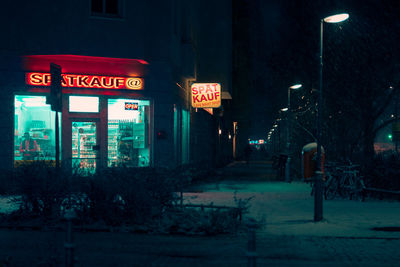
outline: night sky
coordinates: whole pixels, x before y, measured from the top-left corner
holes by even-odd
[[[325,90],[333,90],[336,85],[349,86],[349,83],[360,83],[365,76],[372,76],[380,72],[383,76],[387,75],[388,86],[398,83],[396,77],[380,66],[392,66],[391,73],[395,69],[399,69],[396,62],[400,62],[399,53],[396,48],[400,39],[400,2],[385,0],[347,1],[314,1],[271,0],[267,1],[249,1],[251,22],[250,34],[252,53],[252,63],[254,84],[251,101],[253,122],[252,127],[252,138],[263,138],[278,115],[278,110],[287,105],[287,88],[294,83],[302,83],[304,92],[310,93],[314,89],[318,89],[320,24],[320,20],[329,15],[346,12],[350,14],[350,18],[345,22],[337,24],[324,24],[324,84]],[[292,96],[292,103],[296,103],[303,93],[295,92]],[[356,77],[350,70],[347,76],[342,73],[344,70],[360,69]]]

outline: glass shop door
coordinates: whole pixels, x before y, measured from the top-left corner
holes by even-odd
[[[73,171],[82,174],[86,175],[95,173],[99,158],[98,131],[98,122],[94,121],[72,121],[72,167]]]

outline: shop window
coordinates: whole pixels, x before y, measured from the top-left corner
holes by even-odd
[[[14,123],[15,127],[14,132],[14,159],[16,167],[17,165],[24,161],[41,160],[55,160],[55,112],[51,111],[50,105],[46,104],[46,96],[40,96],[16,95],[14,101],[15,110],[14,117]]]
[[[98,113],[99,111],[99,97],[79,96],[69,96],[69,112],[85,112]]]
[[[123,1],[121,0],[91,0],[91,16],[110,17],[121,18],[122,16],[122,11]]]
[[[150,166],[150,146],[149,133],[150,111],[150,102],[145,100],[123,99],[108,99],[108,166],[112,167],[116,166],[137,167],[143,167]]]

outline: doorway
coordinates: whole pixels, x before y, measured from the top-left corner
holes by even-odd
[[[71,142],[72,154],[72,167],[75,172],[82,174],[91,174],[95,173],[98,165],[98,161],[100,157],[99,152],[100,148],[98,144],[99,135],[98,132],[99,127],[97,122],[92,120],[87,120],[81,121],[71,120],[72,126]]]

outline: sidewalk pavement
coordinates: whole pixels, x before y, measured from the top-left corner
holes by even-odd
[[[219,183],[212,183],[204,185],[195,192],[184,193],[185,202],[235,206],[234,196],[241,199],[252,198],[248,215],[265,222],[264,227],[257,231],[256,240],[257,266],[399,266],[400,258],[400,232],[387,232],[370,230],[374,227],[397,227],[400,223],[400,202],[368,200],[364,202],[344,200],[336,200],[324,201],[324,221],[313,223],[313,199],[310,195],[311,187],[301,182],[288,183],[276,181],[261,181],[262,177],[258,176],[255,182],[246,177],[242,181],[235,177],[235,181],[225,180]],[[247,266],[246,250],[248,237],[246,232],[233,235],[191,237],[183,236],[144,235],[128,233],[75,233],[75,254],[77,258],[76,266],[174,266],[205,266],[232,267]],[[10,266],[63,266],[65,232],[29,231],[18,231],[10,229],[0,229],[0,264],[6,259],[10,258]],[[248,168],[262,175],[264,171],[271,171],[270,164],[252,162],[248,167],[238,163],[234,164],[235,168],[242,170]],[[222,175],[229,173],[222,169]]]
[[[400,227],[400,201],[381,201],[368,199],[364,202],[353,200],[328,200],[323,202],[323,221],[314,223],[314,198],[310,195],[311,189],[310,185],[299,182],[286,183],[282,182],[240,182],[234,181],[205,186],[205,191],[200,193],[184,193],[186,203],[201,204],[207,204],[212,203],[216,205],[236,206],[234,198],[245,200],[251,198],[248,216],[264,222],[264,228],[260,230],[258,234],[279,235],[310,236],[345,237],[391,238],[400,238],[400,231],[396,232],[376,231],[371,229],[378,227]]]
[[[392,227],[392,230],[400,227],[400,201],[386,201],[367,199],[363,202],[355,200],[342,199],[328,200],[323,200],[323,221],[314,223],[314,197],[310,195],[311,189],[310,185],[299,181],[288,183],[280,181],[253,181],[239,180],[229,181],[229,176],[226,181],[207,184],[197,188],[198,192],[184,194],[186,203],[201,204],[207,204],[212,203],[216,205],[236,206],[234,197],[245,200],[251,198],[248,216],[264,222],[264,227],[258,234],[279,235],[347,237],[390,238],[400,238],[400,231],[376,231],[371,229],[378,227]],[[262,164],[251,162],[248,167],[243,163],[236,163],[228,167],[222,172],[229,173],[234,168],[241,169],[246,168],[260,171]],[[263,164],[266,173],[271,172],[271,164]]]

